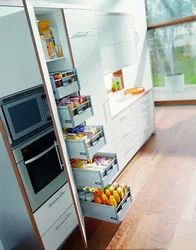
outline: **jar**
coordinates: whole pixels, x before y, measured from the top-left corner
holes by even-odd
[[[86,192],[82,190],[78,192],[79,198],[80,200],[85,201],[86,197]]]
[[[92,192],[89,191],[85,193],[87,194],[85,195],[86,197],[86,201],[92,202],[94,200],[94,196]]]

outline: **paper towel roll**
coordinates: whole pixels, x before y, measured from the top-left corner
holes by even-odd
[[[5,250],[5,248],[3,246],[1,239],[0,240],[0,250]]]

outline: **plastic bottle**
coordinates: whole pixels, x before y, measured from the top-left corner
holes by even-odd
[[[120,197],[117,191],[113,191],[113,195],[115,200],[116,200],[117,204],[120,203]]]
[[[105,192],[106,195],[109,200],[111,195],[111,194],[109,189],[108,188]]]
[[[104,195],[104,191],[101,189],[98,190],[98,195],[101,200],[102,198],[103,193]]]
[[[102,203],[106,205],[109,205],[110,204],[108,199],[106,195],[104,193],[102,196]]]
[[[110,206],[112,206],[117,207],[117,203],[115,199],[114,200],[114,196],[111,195],[109,201]]]
[[[97,192],[95,192],[94,195],[94,202],[98,204],[102,204],[102,202]]]

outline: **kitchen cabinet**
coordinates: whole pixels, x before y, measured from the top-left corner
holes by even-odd
[[[100,49],[101,51],[102,62],[105,75],[112,72],[122,69],[133,64],[137,62],[137,48],[133,17],[131,14],[121,13],[107,13],[103,14],[102,12],[96,12],[96,21],[98,32]]]
[[[152,89],[146,93],[140,98],[130,105],[126,110],[122,112],[113,119],[113,129],[118,132],[115,137],[115,147],[117,155],[119,162],[119,168],[122,170],[128,163],[147,140],[151,136],[155,129],[154,120],[154,107],[152,93]]]

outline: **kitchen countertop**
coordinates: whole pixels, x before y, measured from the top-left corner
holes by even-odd
[[[119,91],[115,93],[108,98],[110,108],[111,118],[113,119],[115,118],[124,111],[128,108],[135,102],[138,100],[152,89],[146,89],[143,93],[135,95],[128,95],[130,94],[124,95],[124,90]]]

